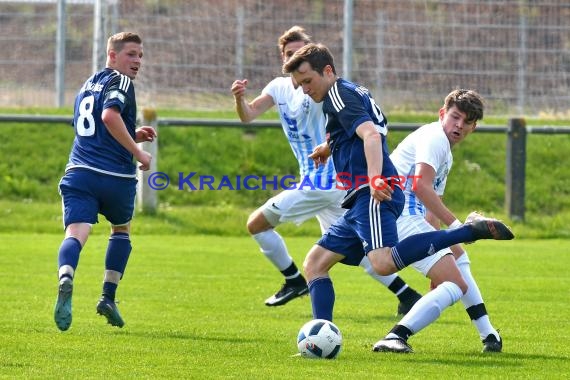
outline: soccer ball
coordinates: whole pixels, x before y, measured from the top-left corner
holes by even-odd
[[[308,322],[301,327],[297,339],[297,344],[299,352],[303,357],[310,358],[319,358],[332,359],[338,356],[340,352],[342,344],[342,335],[338,327],[333,323],[327,320],[321,319],[315,319]]]

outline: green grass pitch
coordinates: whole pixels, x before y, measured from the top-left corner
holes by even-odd
[[[118,290],[119,307],[126,322],[124,329],[110,327],[94,310],[100,293],[106,237],[101,234],[92,235],[82,254],[76,278],[73,300],[73,323],[69,331],[61,333],[53,323],[53,307],[57,291],[57,252],[62,236],[53,234],[0,234],[0,378],[83,379],[95,378],[136,379],[178,378],[195,379],[277,379],[476,378],[547,379],[566,378],[570,372],[570,320],[568,264],[570,260],[567,241],[561,240],[515,240],[511,242],[482,241],[467,247],[472,263],[472,269],[483,293],[493,324],[500,329],[504,340],[504,352],[500,354],[481,354],[481,341],[460,303],[445,311],[438,321],[409,339],[416,353],[405,355],[373,353],[370,347],[395,324],[396,297],[369,278],[361,269],[337,265],[331,272],[336,291],[335,321],[344,335],[343,350],[337,360],[311,360],[297,357],[295,340],[299,328],[311,318],[309,297],[298,299],[283,307],[269,308],[262,302],[280,286],[282,280],[248,237],[133,235],[133,252],[124,278]],[[285,239],[299,265],[315,239],[303,237]],[[425,294],[429,283],[411,268],[400,273],[411,284]]]

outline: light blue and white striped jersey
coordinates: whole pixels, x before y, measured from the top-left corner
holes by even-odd
[[[390,157],[400,176],[406,177],[404,192],[405,196],[405,204],[404,209],[401,215],[426,215],[426,208],[411,189],[414,182],[414,177],[417,164],[424,163],[433,167],[436,173],[433,184],[434,190],[439,196],[443,195],[445,188],[448,174],[451,169],[453,162],[453,158],[449,141],[443,130],[442,124],[438,121],[423,126],[410,134],[393,150]]]
[[[301,87],[295,88],[290,77],[276,77],[263,89],[262,93],[271,96],[277,108],[283,129],[299,165],[300,182],[307,176],[314,186],[324,189],[334,188],[336,176],[331,158],[325,164],[316,169],[312,159],[308,157],[313,151],[314,147],[326,141],[325,118],[322,109],[322,103],[315,103],[308,95],[304,94]]]

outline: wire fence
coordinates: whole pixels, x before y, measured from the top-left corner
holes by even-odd
[[[570,3],[560,0],[448,0],[444,1],[390,0],[355,0],[352,13],[351,73],[343,73],[345,52],[343,48],[345,0],[263,0],[155,1],[115,0],[103,2],[101,32],[105,37],[119,30],[133,30],[143,35],[145,54],[143,68],[137,79],[137,93],[140,105],[160,108],[205,109],[231,109],[233,99],[228,88],[236,78],[249,78],[251,98],[269,81],[280,73],[280,57],[276,46],[278,35],[293,25],[303,25],[314,39],[329,46],[334,55],[340,72],[369,88],[385,110],[432,112],[440,107],[441,99],[453,88],[464,87],[476,89],[487,99],[487,114],[533,116],[568,115],[570,99]],[[55,105],[56,47],[58,17],[56,1],[0,1],[0,100],[5,106],[48,107]],[[64,105],[71,106],[76,92],[92,69],[95,21],[93,0],[67,0],[65,23]]]

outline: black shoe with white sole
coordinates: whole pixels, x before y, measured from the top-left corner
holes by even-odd
[[[270,297],[265,301],[265,305],[270,306],[280,306],[285,304],[295,298],[308,294],[308,287],[306,283],[296,284],[291,284],[286,282],[278,292],[274,295]]]

